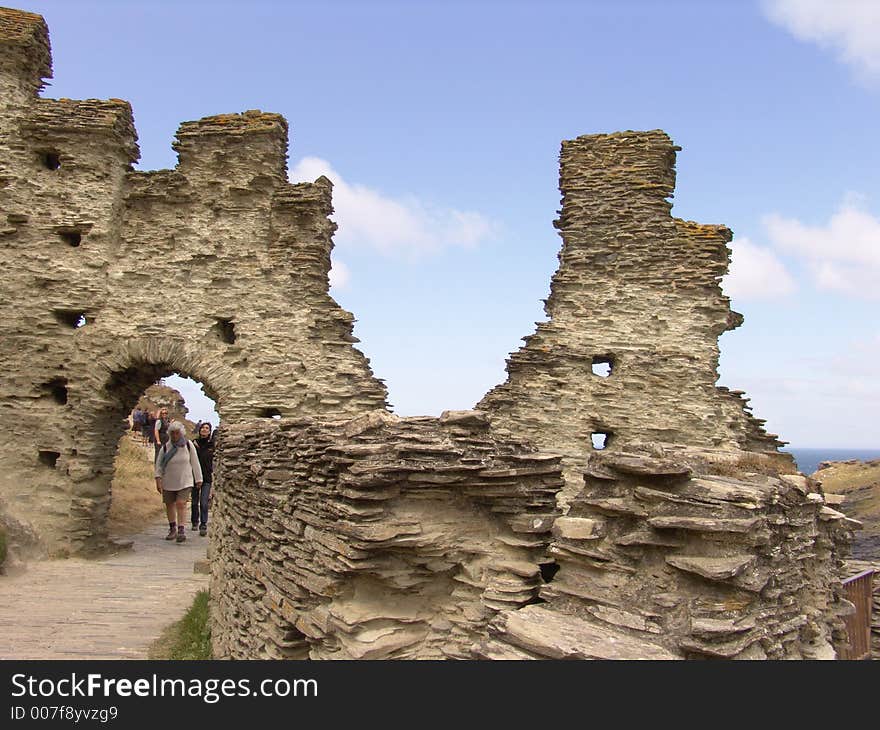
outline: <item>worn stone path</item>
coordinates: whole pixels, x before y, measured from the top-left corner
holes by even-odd
[[[0,577],[0,659],[119,659],[146,658],[148,647],[168,624],[179,619],[191,604],[195,593],[208,585],[208,575],[193,573],[194,562],[205,558],[208,539],[187,530],[187,542],[180,544],[162,539],[167,532],[167,522],[160,521],[143,533],[127,538],[133,540],[132,548],[105,558],[89,560],[75,558],[30,563],[26,570],[16,575]]]

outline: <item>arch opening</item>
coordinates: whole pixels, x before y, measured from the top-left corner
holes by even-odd
[[[162,540],[168,530],[169,512],[156,486],[154,471],[159,445],[156,436],[167,441],[167,430],[161,426],[156,429],[156,419],[165,414],[165,425],[175,420],[183,422],[188,440],[197,439],[199,424],[209,423],[211,437],[220,423],[219,404],[215,391],[206,383],[189,376],[168,364],[135,363],[112,375],[106,386],[107,407],[99,418],[107,438],[111,463],[108,469],[106,508],[96,533],[105,535],[113,542],[140,540]],[[195,520],[197,528],[210,519],[210,489],[198,493],[186,487],[186,537],[198,540],[207,535],[189,531],[191,519]],[[202,454],[197,448],[192,455],[204,464],[209,444],[203,444]]]

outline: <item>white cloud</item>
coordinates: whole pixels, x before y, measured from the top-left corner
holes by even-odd
[[[764,12],[769,19],[787,30],[800,40],[813,42],[836,51],[842,60],[856,68],[863,78],[880,78],[880,3],[876,0],[763,0]]]
[[[732,244],[732,258],[729,272],[723,282],[723,289],[727,295],[739,299],[771,299],[785,296],[794,292],[796,288],[795,282],[781,261],[772,250],[755,245],[745,237],[737,238]]]
[[[346,288],[350,280],[350,271],[344,263],[338,260],[333,260],[329,275],[329,282],[331,287],[337,289],[342,289]]]
[[[374,249],[386,254],[412,258],[453,246],[471,247],[488,238],[496,228],[495,224],[478,212],[433,207],[413,196],[395,199],[367,186],[347,182],[327,161],[314,157],[305,157],[290,170],[291,181],[312,181],[323,174],[334,182],[333,201],[335,212],[334,217],[339,227],[335,239],[340,246],[365,247]]]
[[[820,289],[848,294],[861,298],[880,299],[880,220],[863,209],[856,196],[848,196],[825,225],[813,226],[774,214],[763,218],[771,244],[778,250],[804,259],[816,284]]]

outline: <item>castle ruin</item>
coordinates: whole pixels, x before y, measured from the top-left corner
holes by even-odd
[[[543,322],[508,362],[508,380],[486,395],[475,410],[401,419],[389,412],[385,388],[353,344],[352,319],[328,294],[333,186],[324,178],[294,186],[287,181],[287,124],[281,116],[256,111],[210,117],[179,126],[174,170],[134,171],[138,150],[130,106],[121,100],[51,100],[38,96],[51,71],[48,32],[41,16],[0,8],[0,254],[3,258],[0,384],[0,517],[11,533],[53,555],[88,552],[105,542],[112,464],[124,417],[150,382],[175,371],[202,381],[222,416],[216,480],[217,514],[211,545],[214,655],[233,658],[741,658],[832,657],[845,638],[839,578],[849,521],[833,509],[747,409],[741,393],[717,387],[718,336],[741,323],[719,286],[729,261],[729,229],[678,220],[670,216],[676,148],[662,131],[583,136],[562,144],[560,181],[562,248]]]

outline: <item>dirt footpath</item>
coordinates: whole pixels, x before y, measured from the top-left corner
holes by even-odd
[[[161,520],[145,532],[132,536],[133,548],[102,559],[88,560],[75,558],[31,563],[24,572],[11,576],[0,576],[0,659],[115,659],[146,658],[148,647],[168,624],[179,619],[191,604],[195,593],[208,586],[208,575],[193,573],[194,562],[205,558],[208,537],[200,538],[197,532],[187,531],[187,542],[180,544],[162,539],[168,530],[167,522]]]

